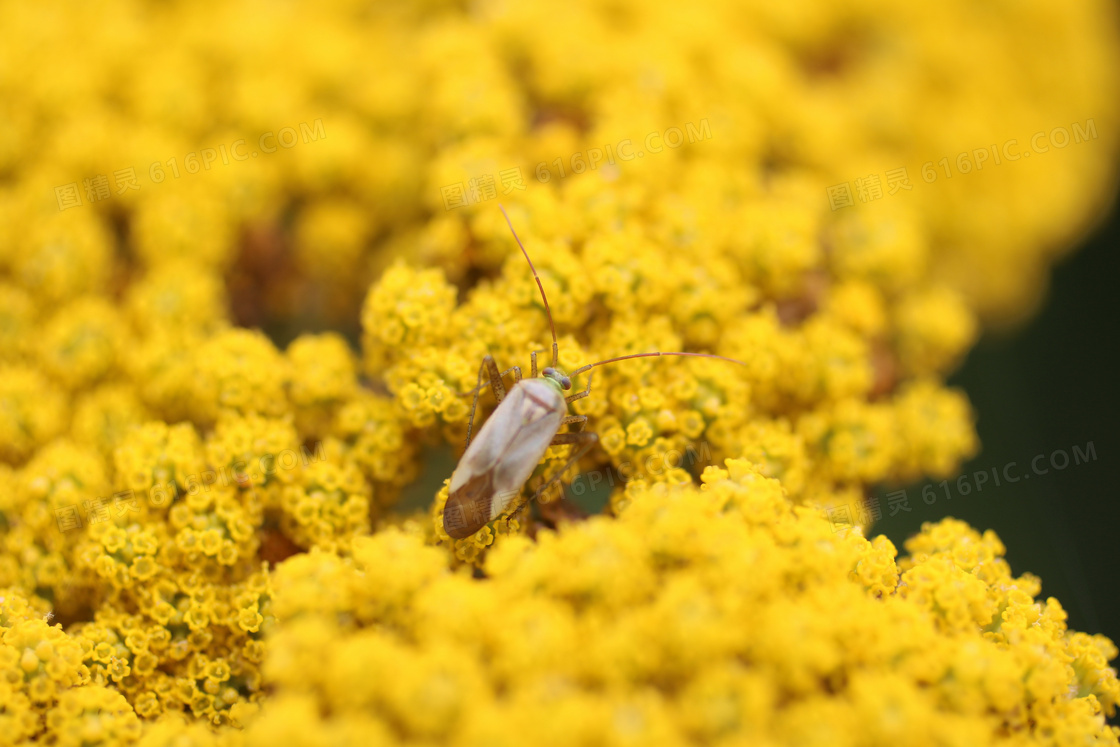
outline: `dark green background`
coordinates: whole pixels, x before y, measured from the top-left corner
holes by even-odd
[[[1120,234],[1120,211],[1114,208],[1109,220],[1097,229],[1079,250],[1054,269],[1049,296],[1039,314],[1011,335],[989,335],[982,339],[949,382],[966,390],[976,413],[982,453],[963,469],[967,475],[987,468],[990,482],[980,491],[961,497],[954,488],[948,501],[936,485],[939,499],[927,506],[920,497],[922,482],[908,489],[910,512],[890,516],[886,500],[882,500],[883,518],[872,531],[885,534],[902,550],[902,542],[925,522],[953,515],[980,529],[994,529],[1006,546],[1013,573],[1030,572],[1042,578],[1042,596],[1056,596],[1068,613],[1070,628],[1092,633],[1103,633],[1120,643],[1120,585],[1117,578],[1120,557],[1114,537],[1120,516],[1116,483],[1120,452],[1115,420],[1120,404],[1116,375],[1118,361],[1115,336],[1120,317],[1117,288],[1120,266],[1116,250]],[[1069,468],[995,487],[989,470],[1016,462],[1011,474],[1030,472],[1029,461],[1039,453],[1046,455],[1039,468],[1060,448],[1072,457]],[[1072,447],[1094,443],[1097,460],[1074,466]]]

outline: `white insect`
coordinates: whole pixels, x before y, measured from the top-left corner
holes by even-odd
[[[504,513],[515,514],[529,499],[520,499],[522,488],[550,446],[572,444],[578,447],[564,468],[537,490],[530,499],[535,499],[555,482],[598,441],[596,434],[584,431],[587,415],[568,415],[568,404],[590,395],[591,376],[584,391],[565,396],[564,392],[571,389],[570,377],[558,369],[558,348],[554,323],[541,281],[503,206],[502,212],[529,265],[540,291],[552,334],[552,365],[543,369],[538,377],[536,351],[531,353],[531,376],[525,380],[518,365],[500,373],[492,356],[486,355],[480,368],[478,386],[472,391],[474,398],[468,423],[466,451],[451,477],[443,521],[444,529],[452,538],[460,539],[470,536]],[[499,405],[472,441],[471,433],[480,393],[488,384],[493,391]],[[745,365],[740,361],[711,354],[679,352],[647,352],[617,357],[586,365],[572,372],[572,378],[600,365],[633,358],[665,356],[682,356],[716,358]],[[512,372],[515,383],[507,394],[502,378]],[[574,426],[575,430],[559,433],[563,425]],[[490,380],[483,382],[484,373]]]

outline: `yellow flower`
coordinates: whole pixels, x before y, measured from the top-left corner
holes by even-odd
[[[136,327],[151,334],[160,329],[184,327],[210,331],[215,329],[226,316],[226,301],[220,280],[202,264],[193,259],[174,259],[163,261],[153,267],[130,287],[126,302],[130,320]]]
[[[0,366],[0,435],[0,455],[8,462],[20,462],[27,458],[33,449],[41,445],[63,428],[66,406],[62,392],[54,388],[39,370],[24,366],[6,366]]]
[[[1116,744],[1117,648],[1105,638],[1068,629],[1065,612],[1032,575],[1012,576],[1001,541],[949,518],[923,527],[901,555],[860,516],[829,522],[826,510],[861,503],[881,484],[950,476],[979,448],[970,403],[944,380],[985,326],[1015,320],[1038,305],[1050,266],[1104,204],[1115,176],[1118,36],[1098,0],[1062,6],[855,4],[504,3],[425,2],[359,9],[355,3],[292,3],[264,16],[253,3],[175,4],[146,14],[119,0],[87,7],[48,0],[5,7],[0,51],[4,95],[0,125],[0,742],[91,745],[504,745],[793,744]],[[519,377],[653,351],[719,354],[738,361],[663,357],[611,363],[573,378],[571,407],[599,442],[563,473],[573,446],[550,447],[520,490],[525,497],[556,475],[559,489],[455,542],[442,530],[447,485],[471,418],[477,434]],[[589,484],[604,511],[583,519],[563,494]],[[512,467],[520,441],[491,454],[495,473]],[[531,269],[496,205],[501,200],[531,259]],[[502,388],[481,365],[488,355],[500,369]],[[1051,151],[1028,150],[1039,126]]]
[[[97,742],[109,745],[127,745],[132,743],[141,735],[141,724],[129,703],[119,692],[101,685],[89,685],[84,687],[72,689],[59,698],[58,705],[49,712],[46,717],[47,739],[56,744],[74,746]]]
[[[975,318],[958,294],[944,287],[929,289],[911,296],[898,308],[897,329],[899,353],[904,367],[911,373],[943,372],[953,367],[976,339],[977,333]]]
[[[217,334],[192,354],[194,366],[192,388],[195,419],[208,424],[213,422],[222,410],[228,409],[241,414],[278,415],[288,408],[285,391],[290,375],[286,362],[270,341],[260,333],[242,329],[230,329]]]

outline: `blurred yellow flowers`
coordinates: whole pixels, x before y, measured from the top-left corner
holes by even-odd
[[[545,1],[256,3],[0,2],[0,745],[640,745],[1117,744],[1118,731],[1104,723],[1120,699],[1110,640],[1067,629],[1064,609],[1029,574],[1013,578],[999,540],[950,518],[925,526],[900,555],[885,537],[866,538],[872,511],[836,532],[823,512],[866,499],[872,486],[951,476],[978,448],[968,398],[943,384],[984,326],[1023,319],[1041,298],[1050,264],[1084,232],[1113,190],[1119,120],[1116,10],[1104,0],[910,3]],[[577,468],[623,474],[603,515],[578,520],[556,505],[558,493],[461,541],[442,534],[443,489],[421,511],[398,511],[401,491],[425,472],[424,447],[461,445],[482,356],[528,370],[529,354],[552,342],[537,288],[496,206],[505,203],[548,289],[565,371],[611,356],[656,350],[708,351],[744,361],[639,359],[599,369],[591,396],[573,404],[602,442]],[[525,489],[536,489],[566,463],[565,447],[551,449]]]

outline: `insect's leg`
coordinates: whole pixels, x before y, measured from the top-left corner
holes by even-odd
[[[495,395],[496,400],[500,404],[505,397],[506,393],[505,387],[501,377],[504,375],[499,372],[498,366],[491,355],[487,354],[483,360],[483,366],[486,370],[490,379],[490,385]]]
[[[482,378],[485,367],[485,360],[480,367],[478,378],[479,382],[473,392],[473,399],[470,414],[468,420],[468,424],[466,438],[466,447],[469,448],[471,441],[473,426],[473,422],[476,412],[480,393],[484,386],[482,382]],[[490,359],[490,355],[486,355],[486,359]]]
[[[588,377],[587,385],[584,391],[573,394],[566,397],[565,401],[569,404],[577,400],[585,398],[590,394],[591,386],[591,374]]]
[[[519,366],[514,366],[501,373],[497,373],[497,367],[491,356],[487,355],[484,360],[479,372],[479,383],[474,389],[463,394],[473,394],[473,399],[468,424],[466,443],[466,447],[470,446],[474,419],[480,394],[488,385],[494,388],[496,400],[500,403],[505,396],[505,390],[500,380],[506,375],[513,371],[515,384],[521,381],[522,373]],[[483,372],[489,368],[490,381],[486,382],[482,381]]]
[[[473,392],[473,399],[468,424],[466,442],[466,447],[470,446],[474,420],[477,409],[480,394],[485,385],[483,381],[483,374],[488,373],[490,379],[489,383],[494,392],[496,398],[499,403],[505,398],[505,389],[497,366],[492,356],[488,354],[484,358],[479,370],[478,384]]]
[[[578,424],[578,427],[573,430],[570,430],[569,433],[574,432],[582,432],[586,425],[588,418],[586,415],[570,415],[564,417],[561,422],[561,425],[565,425]],[[551,443],[555,444],[555,440]]]
[[[479,384],[473,389],[463,392],[457,392],[455,396],[472,396],[484,390],[491,385],[491,381],[481,381],[481,370]],[[500,373],[499,376],[504,379],[507,374],[514,372],[514,383],[520,382],[523,377],[520,366],[514,366]]]
[[[576,443],[576,441],[567,440],[563,441],[557,440],[562,436],[570,436],[574,435],[591,436],[591,443],[582,449],[573,459],[569,461],[557,476],[551,479],[537,491],[530,500],[538,498],[544,490],[556,482],[558,478],[564,474],[574,461],[582,457],[598,437],[593,434],[582,434],[589,417],[585,415],[570,415],[563,418],[560,425],[576,425],[575,429],[563,434],[557,434],[550,443],[550,445],[561,445],[565,443]],[[509,513],[507,519],[507,530],[509,519],[524,506],[527,501],[520,501],[516,510]]]
[[[543,352],[548,352],[545,350],[539,350],[535,351],[531,351],[530,355],[531,357],[531,378],[537,378],[538,374],[537,358],[537,354]]]
[[[547,353],[548,349],[531,352],[531,370],[532,378],[536,378],[538,369],[536,357],[538,353]],[[552,367],[556,367],[558,364],[558,347],[555,341],[552,346]]]
[[[592,432],[584,432],[583,428],[586,424],[587,416],[574,416],[583,419],[579,420],[565,421],[579,424],[578,430],[557,434],[553,439],[550,445],[561,445],[570,444],[577,445],[575,452],[560,470],[534,493],[530,500],[536,500],[546,490],[561,479],[564,474],[585,455],[598,441],[598,435]]]
[[[530,498],[521,498],[515,500],[514,507],[507,513],[511,516],[518,511],[527,503],[536,499],[555,483],[559,481],[572,465],[578,462],[598,441],[597,434],[590,432],[582,432],[582,428],[586,421],[586,416],[573,416],[584,420],[573,420],[569,422],[580,422],[581,431],[556,434],[550,445],[578,444],[576,452],[556,475],[540,486]]]
[[[512,510],[507,510],[505,513],[505,520],[504,518],[506,533],[508,534],[512,534],[513,530],[511,526],[511,522],[518,513],[522,511],[528,501],[521,500],[518,496],[515,496],[511,504],[517,506]]]

